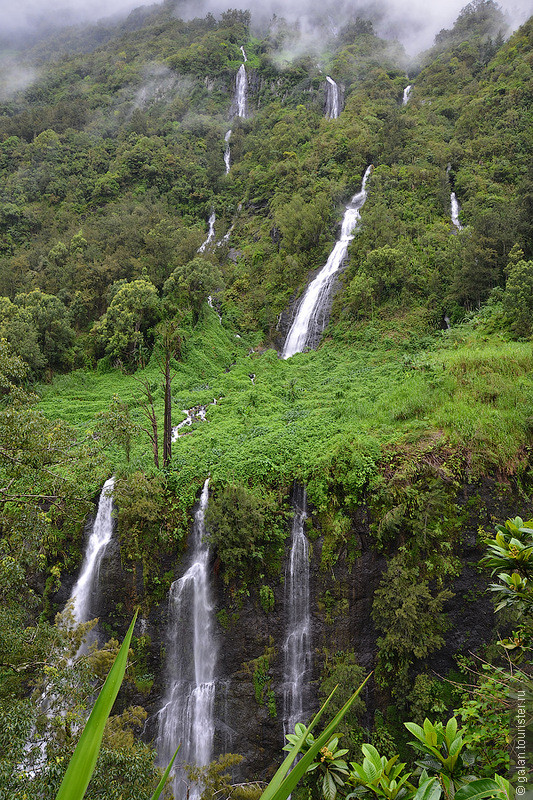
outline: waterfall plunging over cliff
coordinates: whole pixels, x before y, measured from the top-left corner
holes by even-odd
[[[304,530],[307,506],[305,489],[300,487],[294,491],[294,516],[291,535],[291,549],[285,577],[285,606],[287,610],[287,635],[284,646],[283,718],[285,734],[294,732],[294,727],[297,722],[305,722],[305,715],[309,709],[308,692],[311,663],[311,633],[309,571],[309,546]]]
[[[248,90],[247,77],[245,65],[248,59],[244,47],[241,46],[240,49],[243,57],[243,61],[236,75],[235,92],[234,99],[230,116],[237,116],[243,118],[247,118],[247,94]],[[225,135],[225,149],[224,153],[225,175],[229,174],[231,163],[231,153],[230,140],[232,132],[230,128]]]
[[[360,219],[360,211],[366,199],[366,184],[372,169],[371,164],[365,172],[360,192],[353,196],[346,208],[342,223],[341,234],[325,265],[309,285],[300,302],[295,316],[286,339],[282,354],[282,358],[286,359],[308,347],[316,346],[320,336],[326,326],[330,307],[331,291],[335,277],[341,268],[347,253],[348,247],[353,238],[353,234]]]
[[[225,135],[225,141],[226,145],[224,153],[225,172],[226,176],[229,173],[231,164],[230,162],[231,156],[231,150],[229,142],[232,132],[230,128]]]
[[[326,106],[325,111],[327,119],[337,119],[340,112],[340,93],[338,85],[330,76],[326,76]]]
[[[402,105],[405,106],[409,102],[410,96],[412,89],[412,85],[408,84],[405,88],[403,92]]]
[[[459,218],[460,210],[460,206],[456,196],[455,192],[452,192],[450,196],[450,205],[451,219],[453,224],[458,230],[462,230],[463,228]]]
[[[99,570],[102,558],[113,533],[113,500],[114,476],[105,482],[100,495],[96,517],[93,524],[80,574],[71,593],[72,608],[75,621],[80,623],[88,621],[91,617],[92,609],[92,602],[97,592]]]
[[[181,747],[177,760],[181,763],[204,765],[211,761],[214,732],[215,668],[217,657],[217,646],[214,633],[214,614],[208,576],[209,548],[203,540],[205,536],[205,515],[208,503],[209,478],[204,484],[194,520],[193,533],[193,549],[190,566],[183,576],[172,584],[169,599],[169,640],[167,650],[167,692],[165,703],[158,716],[157,748],[161,764],[166,767],[179,743]],[[185,796],[187,789],[184,777],[179,770],[174,779],[174,792],[176,797]],[[188,800],[196,800],[199,796],[199,789],[191,786]]]
[[[236,80],[236,86],[235,99],[237,110],[237,116],[243,118],[247,118],[247,80],[246,69],[243,62],[237,73]]]

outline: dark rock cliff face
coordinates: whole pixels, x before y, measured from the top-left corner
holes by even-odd
[[[274,609],[267,614],[256,600],[258,587],[250,587],[250,594],[238,607],[217,570],[213,569],[213,589],[218,620],[219,655],[217,668],[218,686],[216,705],[215,753],[236,752],[245,756],[240,772],[243,777],[267,778],[280,760],[283,742],[283,645],[287,627],[282,576],[272,587],[275,599]],[[312,544],[310,570],[313,662],[312,694],[318,707],[317,697],[325,652],[354,651],[359,664],[368,672],[375,667],[377,633],[371,619],[373,596],[387,565],[387,558],[374,550],[366,514],[361,509],[352,531],[359,556],[351,560],[345,547],[334,566],[326,570],[321,569],[322,536]],[[480,523],[492,531],[494,520],[514,516],[519,508],[525,516],[531,510],[512,492],[503,499],[497,497],[495,481],[487,479],[482,485],[465,487],[461,501],[473,507],[470,521],[463,530],[460,543],[462,571],[449,587],[455,593],[445,609],[450,623],[444,647],[423,664],[414,666],[442,677],[455,666],[454,655],[459,652],[476,651],[493,637],[494,617],[492,603],[486,591],[489,576],[479,573],[476,567],[482,552],[477,542],[477,528]],[[135,605],[144,598],[141,565],[122,566],[119,543],[116,537],[107,550],[100,571],[100,592],[95,601],[95,612],[100,616],[100,629],[103,634],[123,633]],[[163,601],[138,620],[136,634],[149,636],[148,668],[156,678],[149,696],[129,697],[128,701],[143,704],[150,714],[143,736],[153,740],[157,732],[157,713],[162,704],[165,690],[165,653],[168,613],[167,601]],[[268,658],[267,679],[272,701],[257,702],[253,662],[266,654]],[[374,709],[383,699],[371,681],[365,696],[368,723],[372,720]],[[55,599],[58,603],[67,601],[72,582],[67,580]],[[185,569],[186,557],[175,565],[177,578]],[[289,543],[289,529],[287,535],[287,555]]]

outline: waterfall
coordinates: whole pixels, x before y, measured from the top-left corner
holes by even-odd
[[[245,67],[243,62],[237,73],[236,80],[236,86],[235,99],[237,110],[237,116],[243,118],[247,118],[247,76]]]
[[[113,534],[113,491],[115,479],[111,477],[105,483],[100,494],[97,512],[88,541],[80,573],[71,593],[70,600],[75,624],[87,622],[93,613],[94,601],[98,591],[98,582],[99,570],[102,558]],[[28,772],[29,778],[35,778],[46,765],[47,757],[48,732],[46,728],[38,730],[34,724],[25,746],[25,757],[20,768]],[[45,678],[44,685],[36,705],[49,721],[60,715],[65,715],[68,710],[65,698],[53,691],[50,682]],[[83,654],[87,646],[84,641],[77,654],[76,658]]]
[[[372,169],[371,164],[365,171],[360,192],[354,195],[346,208],[342,223],[341,234],[325,265],[309,285],[300,302],[295,316],[286,339],[282,354],[282,358],[286,359],[299,352],[303,351],[306,346],[315,346],[326,325],[329,311],[331,290],[335,276],[341,268],[347,253],[348,247],[360,219],[360,211],[366,199],[366,184]]]
[[[215,229],[214,229],[216,218],[215,211],[213,210],[209,218],[209,229],[207,238],[198,249],[197,252],[201,253],[205,251],[206,247],[210,244],[214,237],[215,233]]]
[[[291,535],[291,549],[285,577],[285,606],[288,618],[287,635],[284,646],[284,679],[283,706],[284,733],[293,733],[296,722],[305,722],[304,718],[309,708],[308,699],[309,673],[311,666],[311,631],[309,577],[309,552],[308,541],[304,531],[307,504],[305,490],[301,487],[294,492],[294,516]]]
[[[450,197],[451,213],[451,219],[453,224],[458,230],[462,230],[463,227],[459,219],[460,207],[455,192],[452,192]]]
[[[114,476],[105,482],[100,495],[96,517],[92,528],[80,574],[71,594],[71,601],[73,601],[73,613],[75,621],[79,623],[88,621],[91,617],[93,600],[97,591],[99,569],[104,552],[111,539],[113,531],[113,500]]]
[[[329,119],[337,119],[340,112],[340,94],[338,85],[330,76],[326,76],[326,117]]]
[[[226,175],[230,172],[230,165],[231,151],[229,141],[232,133],[231,129],[226,132],[225,137],[225,141],[226,145],[224,154],[225,172]]]
[[[193,525],[193,550],[190,566],[183,576],[172,584],[169,599],[169,624],[170,632],[167,650],[167,694],[164,705],[158,716],[157,748],[161,765],[166,766],[180,742],[181,746],[178,756],[180,763],[206,765],[211,761],[214,732],[215,669],[217,650],[214,632],[214,611],[210,594],[208,575],[209,548],[204,541],[209,478],[204,484]],[[184,776],[177,774],[174,779],[173,791],[176,797],[184,797],[187,791]],[[198,787],[190,787],[189,800],[197,800],[199,793]]]
[[[408,103],[412,89],[412,85],[408,84],[405,88],[403,92],[402,104],[404,107]]]

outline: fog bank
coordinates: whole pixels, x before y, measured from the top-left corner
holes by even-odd
[[[179,5],[179,15],[187,18],[202,16],[209,12],[218,15],[229,8],[250,9],[254,20],[265,23],[275,14],[291,20],[298,18],[303,29],[312,30],[319,16],[322,20],[327,16],[329,29],[333,32],[355,16],[373,19],[376,32],[386,38],[398,38],[411,55],[430,46],[436,33],[451,26],[462,8],[467,4],[462,0],[391,0],[327,0],[184,0]],[[0,0],[0,30],[2,34],[30,32],[43,24],[61,27],[80,22],[94,22],[117,14],[124,15],[140,5],[138,0],[84,0],[20,0],[15,4]],[[531,13],[531,0],[501,0],[500,6],[507,15],[513,28],[522,23]]]

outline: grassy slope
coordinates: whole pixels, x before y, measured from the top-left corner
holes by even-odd
[[[371,474],[383,448],[405,440],[414,441],[441,430],[452,445],[465,451],[470,470],[479,474],[496,468],[505,472],[515,470],[527,439],[533,408],[533,352],[530,342],[508,342],[496,335],[486,337],[467,324],[435,336],[429,348],[412,353],[401,343],[368,327],[361,332],[361,341],[350,346],[327,339],[318,351],[298,355],[285,362],[274,351],[258,352],[220,326],[214,313],[208,314],[196,336],[189,342],[186,362],[178,365],[173,384],[173,424],[182,421],[181,409],[207,405],[207,423],[198,423],[173,447],[173,467],[198,481],[211,472],[215,484],[235,480],[287,484],[295,478],[311,481],[330,469],[345,445],[360,455],[361,482]],[[131,377],[115,371],[102,374],[78,371],[59,379],[43,392],[42,409],[45,414],[91,430],[96,413],[106,410],[114,393],[131,405],[133,418],[142,424],[139,384]],[[141,433],[134,446],[131,466],[150,470],[151,458],[147,437]],[[158,380],[157,366],[153,363],[141,374],[154,382]],[[162,390],[156,394],[162,424]],[[120,461],[117,451],[111,457]]]

